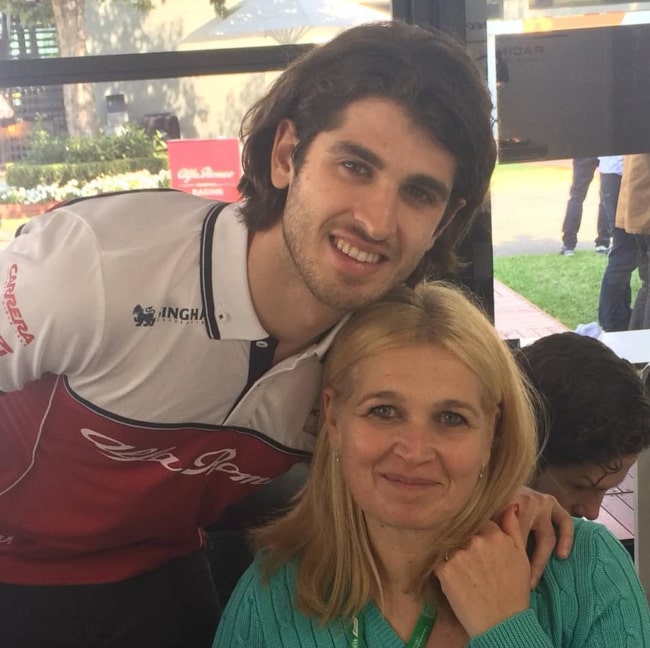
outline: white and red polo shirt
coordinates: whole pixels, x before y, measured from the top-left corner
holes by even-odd
[[[322,359],[337,329],[315,345],[272,367],[275,342],[262,327],[252,305],[247,276],[247,232],[235,205],[225,206],[177,191],[155,190],[102,196],[73,202],[31,220],[0,257],[0,405],[0,582],[23,584],[64,584],[109,582],[123,579],[200,548],[203,541],[202,527],[215,522],[224,508],[279,475],[308,455],[313,447]]]

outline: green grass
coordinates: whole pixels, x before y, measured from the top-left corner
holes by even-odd
[[[564,257],[558,254],[524,255],[508,257],[495,257],[494,262],[494,277],[551,315],[572,330],[579,324],[597,321],[598,300],[602,275],[607,263],[607,256],[594,254],[590,251],[577,251],[573,257]],[[636,271],[632,277],[632,295],[636,295],[640,282]]]
[[[547,187],[555,185],[561,186],[564,194],[569,192],[567,182],[571,182],[571,170],[563,166],[549,162],[548,165],[520,164],[497,164],[491,179],[491,190],[494,192],[511,189],[515,187],[527,186],[538,186]]]

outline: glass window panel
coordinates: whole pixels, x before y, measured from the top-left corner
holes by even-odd
[[[285,44],[325,42],[346,27],[374,20],[388,19],[390,15],[389,0],[226,0],[222,3],[226,13],[224,17],[219,16],[210,0],[153,0],[149,3],[139,0],[108,0],[101,2],[66,2],[69,13],[62,17],[54,16],[49,3],[39,3],[26,14],[1,14],[2,28],[0,40],[0,58],[33,58],[136,53],[225,48],[242,48]],[[70,28],[76,24],[82,24],[81,30]],[[152,8],[141,8],[148,3]]]
[[[211,155],[221,156],[222,147],[211,147],[210,143],[237,140],[241,121],[247,109],[262,95],[280,72],[262,72],[250,74],[236,74],[89,84],[96,109],[99,135],[117,136],[124,132],[125,125],[136,125],[152,133],[158,131],[163,140],[174,139],[197,146],[195,155],[204,161],[191,168],[186,165],[183,174],[193,182],[181,187],[192,192],[218,197],[210,188],[221,184],[223,160],[212,159]],[[50,134],[39,161],[46,163],[59,161],[57,139],[66,136],[63,86],[40,86],[0,90],[0,246],[4,246],[13,236],[15,231],[25,220],[61,199],[113,190],[158,186],[158,181],[169,184],[169,172],[157,173],[157,168],[150,173],[114,173],[119,179],[96,181],[85,180],[80,176],[76,182],[11,183],[12,172],[7,169],[22,164],[31,147],[31,140],[42,128]],[[238,147],[235,146],[235,160],[228,158],[228,171],[234,185],[239,175]],[[93,139],[86,136],[86,149]],[[236,165],[236,178],[229,170]]]
[[[558,0],[503,0],[501,19],[488,21],[489,83],[496,100],[500,163],[492,182],[492,215],[494,255],[526,259],[520,255],[554,254],[551,263],[559,263],[550,296],[540,296],[541,291],[520,285],[524,295],[562,321],[538,322],[528,329],[514,317],[500,318],[506,334],[513,337],[534,338],[550,333],[554,325],[575,329],[577,325],[599,324],[612,331],[613,324],[606,321],[607,297],[601,298],[601,282],[608,263],[607,249],[618,239],[612,235],[616,208],[610,205],[619,173],[613,170],[616,160],[604,160],[597,172],[598,158],[647,152],[650,135],[647,107],[650,102],[650,3],[574,2]],[[633,306],[641,281],[631,269],[623,278],[621,286],[628,284],[628,296],[621,294],[619,302]],[[577,179],[588,176],[584,184],[585,200],[568,197],[580,194],[578,183],[571,190],[574,166],[578,166]],[[578,157],[592,170],[582,171],[582,163],[572,163]],[[496,299],[497,323],[500,319],[499,303]],[[620,247],[611,258],[621,259]],[[632,266],[636,252],[631,248]],[[598,193],[604,187],[603,199]]]

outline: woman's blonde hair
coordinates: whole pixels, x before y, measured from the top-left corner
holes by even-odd
[[[337,336],[329,352],[324,371],[323,386],[332,388],[335,400],[347,398],[352,387],[350,380],[353,369],[361,361],[389,349],[417,345],[439,345],[454,354],[476,374],[482,387],[483,404],[486,411],[499,409],[490,460],[470,500],[462,511],[442,529],[438,541],[421,565],[420,578],[415,587],[428,594],[438,591],[433,571],[445,554],[460,546],[506,506],[528,479],[534,467],[536,452],[536,437],[530,391],[510,352],[482,311],[456,288],[440,281],[412,288],[397,288],[381,300],[353,314]],[[324,624],[336,619],[349,620],[365,606],[373,591],[381,590],[377,568],[365,527],[363,515],[351,497],[329,444],[327,431],[322,428],[317,440],[309,476],[292,509],[280,518],[253,533],[255,547],[262,551],[262,569],[265,578],[285,562],[294,559],[298,561],[296,604],[300,611],[316,618]]]

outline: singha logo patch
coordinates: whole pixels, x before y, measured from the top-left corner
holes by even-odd
[[[156,320],[155,315],[155,311],[153,307],[149,306],[144,308],[139,304],[134,307],[133,311],[134,321],[136,326],[153,326]]]

